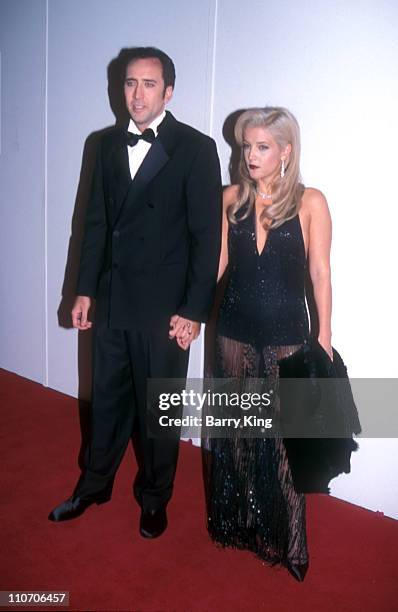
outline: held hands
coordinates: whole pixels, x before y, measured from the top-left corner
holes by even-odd
[[[78,329],[82,331],[92,328],[92,322],[88,321],[88,312],[90,308],[91,304],[91,298],[86,296],[77,296],[71,313],[73,327]]]
[[[194,340],[199,336],[200,330],[200,323],[198,322],[187,319],[178,315],[173,315],[170,320],[170,324],[169,339],[176,339],[178,344],[183,350],[187,350],[192,342]]]

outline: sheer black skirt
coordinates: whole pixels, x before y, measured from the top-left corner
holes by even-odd
[[[270,564],[302,564],[308,562],[305,516],[305,496],[295,491],[284,443],[281,438],[207,438],[202,441],[204,473],[207,509],[207,528],[212,539],[220,545],[250,550]],[[302,345],[280,346],[267,346],[260,349],[249,344],[218,335],[216,339],[216,366],[214,374],[216,378],[265,378],[276,390],[278,385],[278,361],[300,349]],[[273,409],[278,410],[277,397]]]

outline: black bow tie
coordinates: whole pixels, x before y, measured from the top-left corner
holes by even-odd
[[[132,147],[136,145],[137,144],[139,140],[143,140],[151,144],[153,143],[156,137],[154,132],[151,128],[146,128],[142,134],[136,134],[131,132],[127,132],[127,144]]]

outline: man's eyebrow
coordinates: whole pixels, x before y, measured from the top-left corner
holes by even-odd
[[[144,78],[142,79],[144,82],[157,83],[157,80],[155,79]],[[126,77],[125,80],[125,82],[130,81],[137,81],[137,79],[133,77]]]

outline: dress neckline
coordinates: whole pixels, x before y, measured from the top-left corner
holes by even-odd
[[[254,235],[255,253],[258,258],[261,258],[266,250],[268,242],[269,242],[270,236],[269,229],[267,232],[265,241],[262,249],[260,253],[258,246],[257,237],[258,239],[257,233],[257,229],[258,225],[256,207],[254,203],[253,210],[253,221],[254,231],[253,233]]]
[[[268,249],[268,243],[272,235],[276,230],[268,230],[268,234],[265,241],[264,245],[260,253],[258,249],[257,238],[257,214],[254,205],[252,213],[253,217],[252,220],[254,248],[256,257],[260,259]],[[307,259],[307,254],[306,254],[304,238],[299,213],[297,212],[295,216],[290,219],[286,221],[280,226],[276,229],[279,229],[285,225],[285,223],[291,222],[297,220],[299,227],[299,235],[304,258],[305,262]]]

